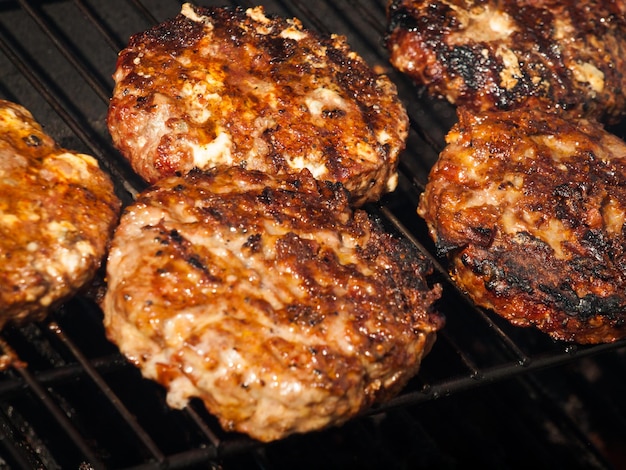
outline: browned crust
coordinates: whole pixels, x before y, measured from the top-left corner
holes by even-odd
[[[626,4],[622,1],[598,1],[590,0],[557,2],[549,0],[532,0],[476,1],[456,0],[432,2],[417,0],[392,0],[389,5],[389,24],[386,42],[390,52],[392,64],[429,90],[434,95],[447,98],[453,103],[479,111],[539,105],[547,109],[567,110],[575,115],[615,122],[623,116],[626,105],[626,21]],[[465,30],[465,13],[471,11],[475,13],[485,8],[506,14],[516,31],[506,38],[492,32],[492,39]],[[592,70],[596,76],[594,84],[580,78]],[[485,24],[481,34],[489,27]]]
[[[100,266],[119,214],[121,204],[115,193],[111,180],[97,165],[92,157],[82,156],[59,147],[23,107],[6,101],[0,101],[0,231],[0,327],[6,323],[41,319],[53,308],[73,295],[91,280]]]
[[[167,387],[183,376],[199,387],[195,392],[227,430],[239,430],[265,441],[344,422],[373,403],[394,396],[416,372],[444,322],[432,305],[441,295],[441,286],[429,287],[425,279],[433,267],[406,242],[389,234],[364,211],[353,212],[341,187],[315,181],[307,171],[281,179],[231,166],[163,179],[152,189],[140,195],[136,203],[128,208],[116,233],[109,262],[109,288],[104,304],[106,334],[148,374],[158,354],[158,366],[151,377]],[[192,333],[175,348],[165,330],[169,322],[186,312],[194,317]],[[157,224],[133,228],[146,213],[154,210],[166,213]],[[233,348],[244,364],[226,365],[219,356]],[[195,367],[189,363],[196,349],[204,354]],[[126,256],[142,258],[143,264],[127,264]],[[280,389],[297,382],[299,393]],[[131,248],[137,245],[145,247],[140,254]],[[212,376],[216,386],[205,386]],[[210,320],[221,311],[219,321]]]
[[[325,164],[326,170],[319,178],[340,182],[351,192],[355,204],[376,200],[384,193],[394,189],[398,154],[404,148],[408,127],[408,117],[396,94],[396,87],[386,76],[375,73],[364,60],[350,49],[344,37],[336,35],[324,36],[304,29],[298,20],[289,20],[273,16],[265,23],[248,14],[244,8],[207,8],[192,6],[194,13],[207,20],[195,21],[181,14],[131,38],[128,45],[119,55],[115,76],[116,85],[110,105],[108,123],[114,143],[129,160],[138,174],[152,184],[162,177],[191,170],[195,165],[188,143],[202,145],[215,139],[220,131],[227,131],[232,141],[232,164],[276,174],[301,171],[291,167],[291,160],[310,160],[309,169],[317,176],[315,168]],[[208,73],[210,79],[224,84],[209,91],[222,95],[223,102],[216,104],[204,96],[198,96],[196,104],[211,112],[209,120],[202,123],[194,122],[183,108],[182,88],[202,83]],[[159,141],[155,149],[144,153],[132,138],[139,132],[150,138],[142,126],[150,127],[150,114],[164,104],[181,107],[180,116],[172,116],[165,125],[169,128]],[[319,116],[313,116],[305,103],[318,87],[323,87],[341,97],[346,106],[326,106]],[[363,159],[358,148],[367,148],[372,160]],[[287,29],[293,32],[291,37],[280,33]],[[380,139],[381,133],[389,134],[389,138]],[[264,90],[268,86],[275,99]],[[321,152],[323,157],[311,156]]]
[[[459,110],[459,120],[448,136],[448,143],[432,171],[417,212],[426,219],[439,250],[450,257],[452,278],[480,305],[487,307],[518,325],[533,325],[557,339],[582,343],[611,342],[626,336],[626,255],[624,239],[624,215],[626,211],[626,145],[593,122],[581,120],[568,120],[533,110],[486,113],[478,117],[465,110]]]

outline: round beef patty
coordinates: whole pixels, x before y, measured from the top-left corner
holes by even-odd
[[[442,0],[435,2],[420,0],[389,0],[389,21],[386,41],[392,64],[435,96],[445,98],[452,103],[480,112],[486,110],[510,110],[515,108],[540,106],[546,109],[569,112],[575,117],[593,118],[613,123],[619,122],[626,113],[626,1],[578,0],[557,1],[549,0]]]
[[[69,298],[82,288],[93,278],[104,259],[107,246],[118,218],[121,204],[107,174],[102,171],[93,157],[61,148],[45,133],[28,110],[14,103],[0,100],[0,328],[7,323],[42,319],[50,309]]]
[[[108,125],[114,143],[139,175],[151,184],[163,177],[218,165],[234,165],[274,174],[297,172],[306,167],[317,179],[341,182],[350,191],[355,205],[374,200],[396,187],[398,155],[404,147],[408,129],[408,116],[397,96],[396,87],[386,76],[375,73],[347,44],[344,37],[334,35],[326,37],[305,29],[298,20],[266,16],[262,8],[206,8],[184,4],[179,15],[131,38],[127,47],[120,53],[114,77],[115,87],[110,105]]]
[[[593,121],[570,119],[536,110],[484,113],[479,116],[461,108],[458,121],[447,137],[447,145],[433,168],[417,212],[426,220],[439,251],[448,255],[453,278],[479,305],[490,308],[517,325],[536,327],[557,339],[582,343],[612,342],[626,335],[626,247],[625,239],[626,195],[626,144]]]
[[[113,240],[107,267],[108,289],[103,302],[107,335],[144,374],[166,387],[169,406],[182,409],[191,397],[199,397],[227,430],[237,430],[264,442],[341,423],[373,404],[394,396],[416,372],[444,322],[431,305],[440,297],[440,286],[428,287],[425,278],[432,266],[404,240],[389,234],[363,210],[352,211],[341,186],[317,181],[306,171],[281,177],[234,167],[220,167],[204,172],[193,170],[184,176],[164,178],[126,209]]]

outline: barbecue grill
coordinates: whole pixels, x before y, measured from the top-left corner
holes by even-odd
[[[429,170],[442,147],[445,134],[456,118],[452,106],[431,98],[389,67],[382,41],[385,28],[384,0],[270,1],[263,2],[268,13],[300,18],[307,28],[346,35],[351,46],[372,65],[383,68],[393,77],[413,123],[408,146],[401,159],[399,189],[367,209],[379,215],[391,230],[398,231],[431,258],[436,268],[435,281],[444,284],[444,294],[438,306],[448,321],[418,374],[398,397],[337,428],[293,437],[265,445],[238,434],[224,432],[199,402],[192,401],[185,410],[171,410],[165,403],[165,392],[159,385],[147,380],[106,340],[100,311],[93,295],[97,287],[76,297],[50,314],[47,320],[0,331],[0,342],[5,366],[0,372],[0,468],[83,469],[192,469],[338,469],[505,468],[624,468],[626,461],[626,341],[596,346],[579,346],[554,341],[538,331],[514,327],[487,311],[477,308],[448,280],[444,261],[438,258],[415,207]],[[40,0],[0,0],[0,97],[23,104],[62,146],[94,155],[115,180],[119,195],[126,204],[144,187],[110,143],[105,122],[117,52],[126,45],[129,36],[177,14],[182,2],[171,0]],[[199,5],[223,5],[227,3],[202,0]],[[618,134],[625,132],[622,124],[611,129]],[[243,7],[261,3],[245,1]]]

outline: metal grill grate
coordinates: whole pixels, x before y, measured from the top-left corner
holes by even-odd
[[[265,2],[267,12],[301,18],[307,27],[346,35],[351,45],[371,64],[386,67],[397,85],[411,115],[412,131],[401,165],[400,188],[370,210],[378,212],[390,226],[411,240],[437,264],[437,280],[446,286],[440,308],[449,320],[419,374],[399,397],[338,429],[291,438],[265,446],[242,436],[224,433],[202,406],[194,402],[182,412],[167,408],[162,388],[144,379],[104,337],[101,312],[88,295],[77,297],[52,314],[46,322],[0,331],[0,346],[15,362],[0,373],[0,468],[254,468],[271,469],[312,468],[466,468],[471,463],[486,468],[519,468],[537,464],[543,467],[611,468],[625,462],[626,410],[623,402],[626,342],[580,348],[554,342],[535,330],[519,329],[474,306],[449,281],[444,267],[440,265],[424,226],[415,214],[416,201],[455,115],[451,106],[425,97],[404,78],[390,70],[382,43],[385,25],[384,0],[343,0],[318,3],[285,0]],[[178,13],[181,2],[173,0],[50,1],[0,1],[0,97],[24,104],[63,146],[93,154],[114,177],[120,195],[126,203],[143,186],[111,145],[104,125],[116,56],[130,35]]]

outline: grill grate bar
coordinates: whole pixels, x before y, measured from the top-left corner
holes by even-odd
[[[206,422],[192,406],[188,405],[184,410],[196,425],[200,429],[213,445],[216,449],[220,446],[221,442],[220,438],[217,435],[207,424]]]
[[[24,422],[18,414],[17,411],[2,403],[0,406],[0,449],[0,453],[4,458],[0,458],[0,466],[3,468],[11,468],[9,462],[15,465],[16,468],[21,468],[26,469],[33,468],[56,468],[55,461],[48,453],[41,455],[47,449],[34,434],[30,432],[26,432],[29,428],[28,424]],[[38,453],[33,450],[38,448]]]
[[[314,29],[323,34],[330,34],[331,32],[326,24],[316,15],[312,9],[307,6],[312,4],[312,2],[308,2],[301,0],[292,0],[283,4],[287,9],[287,5],[294,5],[297,9],[299,13],[295,13],[294,17],[295,16],[299,18],[305,18],[311,24]]]
[[[140,0],[129,0],[129,3],[133,5],[146,19],[148,19],[149,23],[154,24],[158,23],[157,19],[148,8],[146,8]]]
[[[579,447],[579,455],[587,457],[585,465],[591,468],[604,469],[608,470],[614,468],[606,460],[602,454],[592,445],[588,442],[588,437],[581,431],[580,426],[573,422],[572,418],[562,409],[561,404],[550,396],[544,385],[531,374],[529,374],[523,379],[530,392],[535,396],[535,400],[541,404],[542,411],[560,425],[560,430],[571,435],[569,442],[576,443]]]
[[[65,364],[67,365],[57,366],[51,369],[36,373],[35,376],[38,383],[45,384],[51,384],[66,381],[81,376],[84,370],[79,364]],[[125,358],[119,354],[93,359],[88,362],[97,370],[102,371],[109,371],[124,368],[129,366]],[[10,396],[20,392],[26,388],[26,384],[18,377],[4,377],[0,385],[0,396]]]
[[[99,19],[90,6],[89,6],[82,0],[73,0],[74,4],[96,29],[105,40],[111,49],[117,53],[120,50],[126,45],[119,41],[103,21]],[[106,101],[108,103],[108,95]]]
[[[413,405],[448,396],[474,388],[478,386],[496,382],[530,372],[549,368],[570,363],[575,355],[579,359],[585,357],[590,357],[603,352],[626,347],[626,339],[613,344],[604,344],[591,347],[586,347],[576,351],[574,347],[570,353],[562,354],[547,353],[535,356],[526,363],[507,363],[479,369],[479,373],[474,375],[464,375],[447,378],[439,383],[427,384],[420,391],[409,390],[372,410],[368,414],[378,411]]]
[[[80,59],[80,55],[71,46],[53,27],[45,17],[44,13],[40,10],[36,10],[27,0],[18,0],[22,7],[46,34],[52,42],[74,68],[90,86],[103,102],[108,103],[110,95],[109,88],[98,82],[90,72],[85,65],[86,61]]]
[[[380,23],[379,19],[372,13],[372,9],[365,8],[363,4],[354,0],[348,0],[348,4],[352,7],[352,11],[357,13],[372,29],[376,33],[377,37],[383,37],[386,31],[386,26]],[[384,16],[386,9],[384,5],[378,4],[379,12],[382,13],[381,17],[385,17]]]
[[[39,401],[48,411],[54,419],[61,427],[74,444],[95,468],[104,468],[104,464],[92,450],[91,446],[86,442],[65,413],[51,396],[42,386],[36,378],[26,367],[18,366],[14,368],[24,381],[27,386],[33,391]]]
[[[56,322],[50,322],[49,326],[50,330],[54,332],[73,355],[86,373],[117,411],[131,429],[135,435],[148,450],[157,461],[164,461],[165,457],[146,431],[137,421],[135,417],[123,404],[97,371],[96,369],[80,350],[63,331]]]

